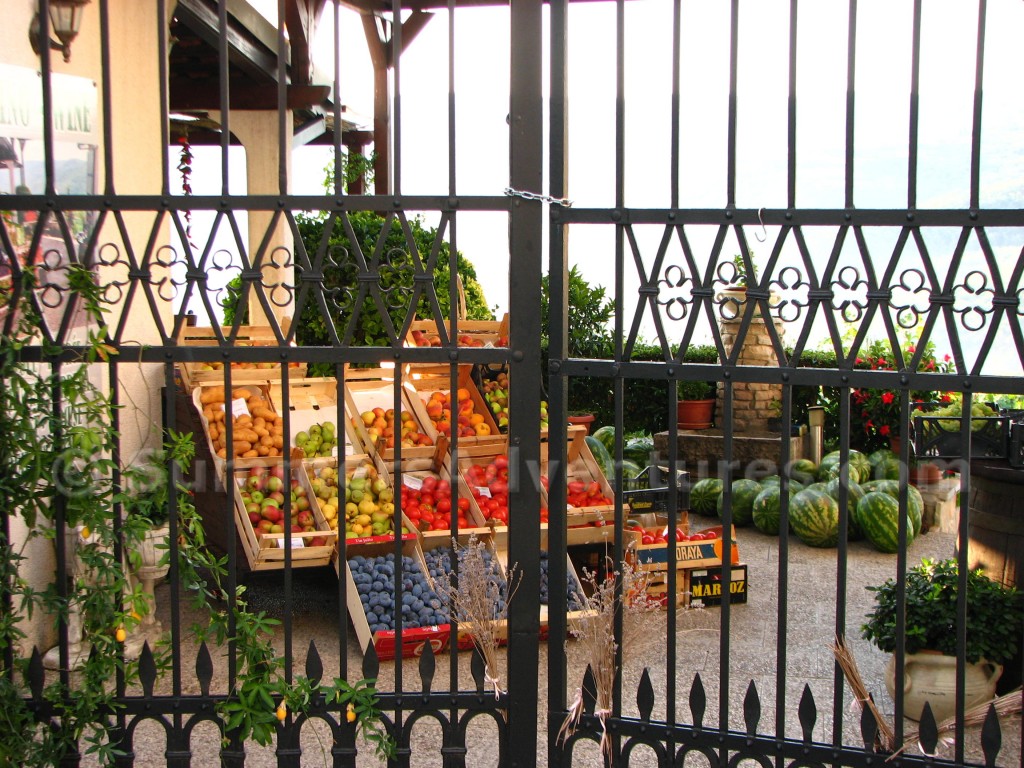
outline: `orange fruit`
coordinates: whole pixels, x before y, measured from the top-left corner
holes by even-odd
[[[347,722],[351,723],[356,721],[357,717],[353,704],[349,703],[347,706],[346,717]]]
[[[115,633],[115,638],[118,643],[123,643],[126,639],[127,634],[125,629],[123,627],[119,627]]]
[[[276,716],[279,721],[284,721],[287,716],[287,708],[283,700],[276,710]]]

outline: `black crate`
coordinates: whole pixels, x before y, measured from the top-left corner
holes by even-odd
[[[722,575],[720,567],[688,569],[687,575],[690,606],[700,601],[705,607],[712,606],[720,606],[722,602]],[[748,602],[748,573],[746,564],[734,564],[731,569],[732,584],[730,590],[730,604],[744,604]]]
[[[668,512],[669,494],[669,472],[667,468],[651,465],[642,470],[635,478],[623,478],[623,502],[630,504],[631,514],[662,513]],[[677,491],[677,509],[682,510],[689,510],[689,473],[678,469],[676,473]],[[613,483],[615,478],[608,478]]]
[[[918,416],[913,419],[913,441],[917,457],[950,458],[962,458],[961,446],[960,421],[959,417],[942,417]],[[977,417],[972,419],[970,458],[1008,458],[1011,417],[1003,416]],[[984,422],[979,429],[972,428],[979,421]]]

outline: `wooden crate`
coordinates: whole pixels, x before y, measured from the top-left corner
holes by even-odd
[[[351,369],[346,372],[345,388],[346,406],[350,422],[364,451],[378,455],[387,463],[395,462],[396,449],[383,447],[382,442],[372,438],[361,415],[379,408],[382,419],[387,411],[394,411],[394,395],[395,379],[393,369]],[[410,382],[403,380],[400,398],[402,409],[411,415],[419,433],[430,443],[413,446],[401,446],[402,461],[428,459],[434,455],[437,433],[427,414],[423,403]]]
[[[337,515],[339,537],[345,539],[346,547],[358,547],[364,545],[393,542],[394,536],[392,530],[385,534],[373,535],[354,534],[351,538],[346,532],[345,520],[346,516],[344,503],[339,495]],[[344,461],[346,480],[354,476],[365,464],[371,464],[379,476],[393,493],[397,493],[385,465],[379,457],[366,454],[347,456]],[[303,461],[309,481],[320,477],[324,468],[338,469],[339,463],[338,458],[325,458]],[[403,514],[401,518],[406,532],[400,535],[403,540],[415,539],[417,534],[410,520]],[[317,506],[322,508],[323,500],[316,499]]]
[[[722,582],[721,573],[716,568],[690,568],[685,570],[687,582],[687,592],[689,604],[694,605],[698,603],[705,607],[720,606],[722,602]],[[730,604],[744,604],[748,602],[748,568],[746,564],[738,563],[731,566],[729,597]]]
[[[224,384],[223,362],[201,363],[184,362],[178,365],[181,381],[186,390],[190,392],[196,387],[206,384]],[[282,379],[282,368],[280,363],[250,363],[232,362],[231,367],[232,386]],[[240,326],[234,342],[235,347],[266,346],[278,346],[279,342],[270,326]],[[183,326],[176,339],[178,345],[202,347],[220,346],[215,330],[208,326]],[[305,363],[289,363],[290,374],[300,378],[306,375],[307,367]],[[225,338],[229,338],[233,329],[229,325],[219,328]],[[281,331],[287,333],[290,322],[286,317]]]
[[[489,522],[488,513],[480,506],[479,499],[473,494],[475,489],[482,497],[490,497],[490,490],[472,484],[471,478],[467,476],[466,471],[472,465],[486,466],[499,456],[507,456],[507,445],[503,442],[499,444],[477,445],[459,449],[458,461],[458,475],[470,494],[470,506],[477,518],[483,521],[485,525],[496,530],[505,530],[508,526],[497,521]],[[541,505],[546,508],[547,500],[542,487]]]
[[[486,434],[459,435],[459,445],[495,445],[503,443],[504,439],[482,394],[472,378],[472,365],[463,365],[458,368],[458,389],[466,391],[472,404],[472,411],[463,415],[467,420],[477,413],[481,418],[481,423],[486,426]],[[428,367],[410,366],[409,379],[417,394],[436,437],[439,430],[430,416],[430,400],[434,392],[439,392],[451,399],[451,380],[448,370],[440,371]],[[453,430],[461,415],[450,405]]]
[[[457,322],[457,345],[461,347],[502,347],[508,345],[509,327],[509,320],[507,312],[500,321],[492,321],[461,319]],[[412,323],[406,336],[405,343],[407,347],[440,346],[452,340],[452,328],[450,322],[446,320],[439,327],[435,320],[417,320]]]
[[[460,538],[464,535],[474,534],[480,536],[488,535],[492,529],[486,525],[478,506],[474,504],[472,493],[461,474],[456,472],[453,490],[457,489],[458,498],[469,499],[469,507],[465,515],[469,525],[458,529]],[[424,479],[430,477],[452,483],[450,468],[450,458],[446,453],[438,466],[416,469],[403,468],[396,485],[400,489],[403,484],[415,489],[420,488]],[[419,531],[425,548],[428,541],[440,540],[450,542],[452,537],[451,528],[443,530],[433,530]],[[453,508],[457,505],[453,493],[452,504]]]
[[[366,452],[350,419],[340,420],[337,404],[337,380],[333,378],[289,379],[288,394],[289,428],[289,446],[296,446],[295,439],[299,432],[308,432],[311,426],[329,421],[335,425],[339,445],[344,445],[343,455],[348,456]],[[279,413],[284,413],[284,395],[282,382],[269,382],[270,398],[274,408]],[[335,446],[331,455],[338,456],[338,446]]]
[[[204,394],[221,385],[199,385],[192,391],[192,402],[198,413],[208,448],[212,457],[217,475],[223,480],[226,472],[226,459],[217,455],[217,450],[211,437],[211,428],[210,421],[203,402]],[[234,462],[234,468],[247,468],[255,466],[261,466],[267,463],[279,463],[283,460],[280,455],[271,457],[241,457],[236,455]],[[270,398],[268,383],[244,385],[232,389],[232,395],[241,389],[260,394],[267,403],[266,407],[273,411],[273,403]],[[232,412],[237,415],[243,412],[249,413],[244,400],[233,400],[232,405]],[[238,437],[237,432],[234,437]]]
[[[349,564],[349,559],[357,554],[368,558],[394,553],[394,543],[379,543],[365,545],[347,554],[348,559],[336,559],[335,566],[340,578],[346,579],[346,596],[348,612],[363,653],[372,644],[379,660],[392,660],[398,657],[397,633],[392,630],[371,631]],[[433,653],[439,653],[447,647],[450,637],[450,624],[425,627],[403,627],[401,639],[402,658],[416,658],[429,649]],[[401,550],[403,555],[418,562],[426,575],[426,566],[418,539],[413,536],[402,541]]]
[[[310,500],[310,511],[313,515],[317,530],[313,532],[271,533],[258,533],[249,517],[242,494],[242,488],[252,471],[269,470],[272,465],[268,464],[235,469],[231,484],[234,501],[236,523],[247,559],[252,571],[282,569],[286,566],[286,539],[291,539],[291,566],[297,568],[329,565],[335,553],[337,533],[333,531],[319,508],[312,500],[312,491],[305,473],[298,465],[292,469],[292,478],[301,484]],[[289,484],[284,487],[290,492]]]
[[[603,521],[607,523],[613,521],[615,510],[613,489],[586,443],[587,428],[582,426],[569,426],[567,434],[568,439],[566,475],[567,483],[580,482],[587,484],[597,482],[600,488],[600,493],[607,499],[611,499],[613,503],[593,506],[579,507],[568,505],[566,510],[567,524],[571,526]],[[541,440],[541,473],[546,477],[548,473],[548,441]],[[623,507],[624,518],[629,516],[631,512],[629,504],[624,502]]]

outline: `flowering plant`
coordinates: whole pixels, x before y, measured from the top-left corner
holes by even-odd
[[[855,388],[851,390],[851,437],[864,449],[870,450],[887,446],[892,438],[902,436],[906,431],[901,421],[899,398],[895,391],[879,389]],[[874,370],[897,370],[887,341],[876,340],[867,345],[862,356],[856,359],[856,367]],[[953,363],[948,353],[941,360],[937,360],[933,342],[928,342],[917,370],[921,371],[941,373],[953,370]],[[915,390],[910,393],[911,405],[929,402],[950,402],[950,397],[947,393],[930,390]],[[917,352],[916,346],[908,341],[904,348],[904,358],[909,359]]]

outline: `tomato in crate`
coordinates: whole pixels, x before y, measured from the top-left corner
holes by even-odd
[[[436,531],[450,531],[452,527],[452,511],[455,510],[458,527],[461,531],[472,527],[469,519],[470,509],[469,497],[461,496],[453,503],[451,484],[448,480],[427,476],[420,483],[419,487],[415,488],[404,482],[401,488],[401,501],[403,512],[421,532]]]

